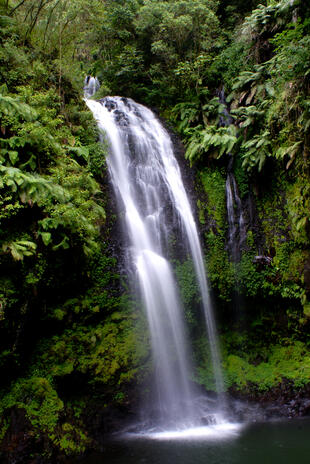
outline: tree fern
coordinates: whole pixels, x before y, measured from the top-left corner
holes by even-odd
[[[274,32],[285,23],[288,22],[292,13],[298,6],[301,2],[301,0],[271,0],[267,6],[260,4],[256,9],[252,11],[251,15],[247,17],[243,25],[242,31],[244,34],[253,33],[260,35],[264,34],[267,30],[271,30]]]
[[[23,117],[27,121],[32,121],[36,119],[37,115],[36,111],[30,106],[20,101],[16,98],[11,97],[7,95],[0,94],[0,114],[8,116],[13,117],[17,115]]]
[[[232,151],[237,141],[236,132],[236,128],[232,125],[225,127],[219,127],[212,125],[202,129],[201,125],[194,130],[190,138],[186,153],[186,157],[192,162],[200,158],[203,154],[207,153],[212,156],[218,158],[224,154]]]
[[[50,181],[39,175],[26,173],[17,168],[5,166],[0,163],[0,172],[3,176],[0,180],[0,189],[6,187],[7,187],[18,194],[22,202],[36,203],[39,205],[44,204],[49,197],[60,202],[65,202],[68,197],[68,193],[60,186]]]
[[[256,121],[264,117],[265,112],[254,105],[250,105],[252,106],[241,107],[232,111],[232,115],[233,114],[239,117],[238,118],[237,123],[240,128],[245,128],[251,125]]]
[[[257,167],[258,171],[261,171],[264,164],[267,158],[271,156],[271,142],[269,138],[270,132],[267,130],[260,134],[255,136],[242,144],[241,148],[245,152],[242,157],[243,161],[242,165],[247,171],[251,171],[255,167]]]
[[[287,146],[280,146],[276,152],[276,158],[278,159],[282,159],[286,157],[289,157],[289,161],[287,163],[286,168],[288,169],[294,161],[302,143],[302,141],[298,141],[300,142],[296,142],[292,145]]]
[[[195,101],[193,102],[183,102],[176,105],[174,107],[172,110],[172,115],[175,121],[177,121],[177,128],[180,133],[184,133],[184,130],[189,127],[194,123],[198,124],[201,110],[200,101]]]

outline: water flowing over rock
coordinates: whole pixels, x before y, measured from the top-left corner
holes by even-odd
[[[247,234],[241,199],[239,195],[237,183],[233,171],[233,165],[234,159],[232,155],[230,155],[227,172],[226,185],[226,201],[228,225],[228,248],[232,261],[236,262],[240,260],[242,247],[246,241],[246,234]],[[219,102],[223,105],[223,110],[220,119],[220,126],[227,126],[234,123],[230,114],[225,97],[224,87],[218,91]]]
[[[86,100],[87,104],[92,111],[100,129],[106,136],[109,147],[109,154],[107,161],[113,185],[123,216],[124,230],[128,237],[132,264],[136,277],[137,286],[143,300],[149,324],[156,377],[154,407],[157,411],[157,421],[166,427],[191,427],[201,425],[205,414],[196,398],[196,394],[190,381],[192,370],[189,345],[187,338],[183,310],[173,270],[168,258],[172,224],[178,224],[180,245],[187,247],[192,257],[199,287],[205,316],[216,387],[219,392],[223,392],[223,383],[220,365],[220,356],[205,269],[198,233],[190,205],[182,180],[180,170],[174,155],[172,143],[168,133],[150,110],[130,99],[118,97],[107,97],[99,102]],[[94,86],[86,91],[86,97],[90,96]],[[216,412],[219,405],[215,403],[211,412]]]
[[[240,259],[242,247],[246,241],[246,227],[243,212],[241,200],[239,196],[238,191],[237,184],[234,176],[232,172],[228,172],[226,182],[226,200],[228,224],[228,248],[232,259],[235,263]]]
[[[85,78],[84,85],[84,94],[86,98],[90,98],[91,97],[99,90],[100,86],[100,84],[97,78],[96,77],[88,76]]]

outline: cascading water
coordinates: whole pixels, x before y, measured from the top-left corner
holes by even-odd
[[[246,240],[246,227],[241,200],[239,196],[237,184],[233,171],[233,158],[231,154],[228,165],[228,169],[226,183],[226,201],[228,224],[228,248],[232,261],[236,262],[240,260],[242,247]],[[229,113],[225,97],[224,88],[222,88],[218,93],[220,103],[223,105],[222,115],[220,117],[220,126],[227,126],[233,123],[233,119]]]
[[[91,76],[86,76],[84,83],[84,89],[83,87],[85,99],[86,98],[90,98],[91,97],[99,90],[100,86],[99,80],[95,77],[95,78]]]
[[[244,218],[243,213],[241,200],[238,193],[238,190],[235,178],[232,172],[228,172],[226,182],[226,200],[228,223],[228,248],[230,252],[231,258],[234,262],[239,261],[243,244],[246,242],[246,227]]]
[[[151,340],[156,372],[156,379],[158,422],[168,428],[193,427],[201,425],[204,413],[196,400],[194,391],[190,382],[191,368],[186,331],[184,326],[183,313],[173,272],[167,257],[167,245],[170,236],[169,231],[172,221],[179,220],[181,235],[191,253],[201,293],[209,340],[216,386],[219,392],[223,392],[223,383],[220,365],[220,358],[203,258],[197,230],[188,198],[185,191],[180,170],[174,155],[172,143],[167,132],[149,109],[129,99],[118,97],[107,97],[99,102],[92,100],[85,101],[93,113],[99,127],[106,135],[110,150],[107,161],[113,185],[119,202],[125,214],[124,226],[129,237],[131,257],[135,268],[140,291],[145,305],[151,336]],[[85,97],[91,96],[90,86],[95,87],[91,77],[86,90]]]

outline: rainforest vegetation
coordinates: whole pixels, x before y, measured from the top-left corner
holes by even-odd
[[[194,176],[196,206],[220,335],[226,389],[232,393],[257,398],[286,384],[291,392],[302,392],[310,386],[310,103],[310,4],[299,0],[0,0],[0,397],[0,449],[6,462],[33,462],[38,455],[45,459],[80,454],[96,445],[96,433],[113,427],[115,411],[130,411],[146,384],[151,368],[147,330],[141,305],[130,295],[123,269],[124,256],[118,235],[116,211],[107,176],[105,146],[100,143],[95,121],[83,100],[83,80],[88,75],[98,76],[101,86],[94,99],[114,94],[129,97],[156,110],[183,142],[187,168]],[[176,272],[195,349],[196,365],[195,381],[208,390],[213,390],[206,341],[200,327],[199,303],[190,261],[176,260]],[[233,260],[229,249],[225,186],[229,163],[236,180],[244,214],[246,235],[240,244],[239,257]]]

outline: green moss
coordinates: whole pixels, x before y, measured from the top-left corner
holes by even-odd
[[[29,420],[34,433],[47,435],[52,445],[67,455],[83,453],[90,444],[90,440],[85,433],[81,418],[87,404],[83,398],[78,400],[65,402],[60,398],[54,385],[63,381],[71,385],[77,379],[83,379],[89,392],[94,391],[98,388],[104,389],[109,401],[119,405],[127,400],[126,391],[126,385],[132,381],[138,382],[142,369],[149,355],[149,343],[144,318],[121,309],[113,313],[104,323],[93,326],[74,325],[61,334],[41,342],[38,347],[30,369],[33,374],[26,378],[21,378],[11,384],[8,394],[4,394],[0,403],[1,429],[3,438],[9,425],[7,417],[11,408],[20,408],[25,410],[26,416]],[[69,394],[73,397],[79,396],[80,392],[74,391]]]
[[[292,236],[297,244],[308,247],[310,242],[308,229],[309,225],[310,194],[309,179],[306,175],[300,175],[300,173],[293,184],[287,189],[287,212],[290,223]]]
[[[75,373],[87,376],[91,384],[121,385],[137,377],[141,365],[148,354],[148,341],[142,318],[125,312],[114,312],[104,323],[93,326],[78,326],[65,330],[63,334],[55,336],[41,343],[37,356],[38,360],[36,369],[47,372],[54,377],[63,377]]]
[[[304,303],[305,289],[304,291],[303,273],[305,264],[309,258],[309,251],[305,245],[307,240],[304,230],[297,231],[296,226],[296,207],[298,207],[294,199],[296,194],[296,186],[301,181],[297,180],[291,181],[284,180],[282,172],[276,172],[272,184],[256,198],[259,216],[261,221],[265,242],[265,253],[273,257],[270,268],[265,268],[261,273],[263,279],[262,286],[268,290],[269,294],[280,295],[284,298],[288,298],[298,300]]]
[[[250,297],[268,298],[268,297],[280,294],[281,289],[278,284],[277,270],[272,266],[265,266],[261,269],[254,260],[255,252],[253,249],[248,251],[243,252],[240,262],[235,264],[235,270],[236,288],[243,296]]]
[[[237,354],[224,350],[223,359],[223,368],[225,388],[226,390],[232,387],[241,391],[265,391],[278,386],[282,381],[287,380],[291,381],[296,388],[302,387],[309,383],[310,369],[310,351],[304,343],[296,341],[287,345],[272,345],[266,349],[260,349],[257,353],[257,357],[255,361],[251,358],[253,351],[247,353],[245,352]],[[209,390],[214,390],[214,382],[212,379],[212,370],[209,357],[204,359],[204,363],[199,365],[197,372],[197,380]]]
[[[191,260],[184,261],[186,262],[176,264],[175,269],[176,276],[178,281],[181,295],[181,299],[184,307],[186,319],[187,319],[188,323],[194,326],[198,323],[196,309],[200,302],[200,293],[198,289],[196,276],[195,275],[195,271]]]
[[[228,255],[223,237],[216,235],[210,231],[206,236],[206,249],[207,269],[208,275],[212,288],[217,291],[219,298],[224,301],[230,302],[232,297],[232,291],[235,283],[234,270],[232,263],[228,260]]]
[[[205,220],[204,210],[204,206],[202,202],[198,199],[197,202],[197,206],[198,210],[199,220],[200,224],[205,225],[206,221]]]
[[[225,175],[219,169],[215,168],[211,169],[206,168],[200,172],[200,178],[204,190],[207,196],[207,199],[204,205],[203,204],[208,219],[208,223],[213,223],[218,233],[223,234],[227,230],[226,215],[225,179]]]
[[[225,172],[216,167],[206,168],[199,173],[202,186],[204,191],[200,197],[206,196],[205,201],[199,200],[199,212],[200,222],[205,224],[206,233],[205,234],[205,249],[207,265],[207,273],[213,289],[216,291],[220,299],[227,302],[231,300],[231,294],[234,283],[234,270],[228,258],[228,254],[226,248],[227,220],[226,219],[226,207]]]
[[[67,422],[62,425],[58,434],[50,434],[49,437],[53,443],[55,445],[66,455],[82,454],[90,444],[92,440],[90,440],[82,429]]]
[[[0,442],[1,444],[3,440],[9,427],[10,421],[2,418],[1,420],[0,431]]]
[[[1,431],[0,440],[3,439],[10,423],[8,416],[11,408],[23,409],[32,427],[32,435],[44,435],[61,451],[68,455],[83,453],[90,441],[85,432],[79,426],[70,424],[69,422],[62,423],[66,412],[64,404],[58,395],[50,380],[46,378],[33,376],[25,379],[20,379],[12,385],[10,392],[2,397],[0,404],[1,424]]]
[[[47,378],[34,376],[29,378],[19,380],[13,384],[9,393],[2,398],[0,405],[1,416],[3,416],[6,410],[8,410],[13,407],[16,407],[24,409],[27,417],[34,428],[37,431],[41,430],[47,432],[53,431],[57,425],[60,415],[64,409],[64,405],[51,383]]]
[[[278,385],[285,379],[290,380],[296,388],[304,386],[309,382],[310,370],[310,353],[305,344],[301,342],[297,342],[287,346],[276,345],[270,347],[270,351],[267,360],[256,365],[251,364],[248,359],[235,355],[228,355],[224,361],[225,382],[228,387],[233,386],[240,390],[254,387],[262,391],[267,390]]]
[[[285,190],[287,185],[279,178],[279,173],[277,173],[271,185],[264,191],[260,195],[256,197],[256,202],[260,221],[262,225],[266,246],[269,254],[279,243],[282,243],[290,238],[289,229],[289,224],[285,207]]]
[[[242,167],[242,159],[239,152],[235,155],[234,160],[234,174],[238,187],[239,194],[241,199],[245,198],[249,193],[250,191],[250,181],[248,173]]]
[[[310,317],[310,303],[308,302],[307,301],[305,305],[304,303],[303,310],[303,312],[305,316],[305,317],[309,319]]]

